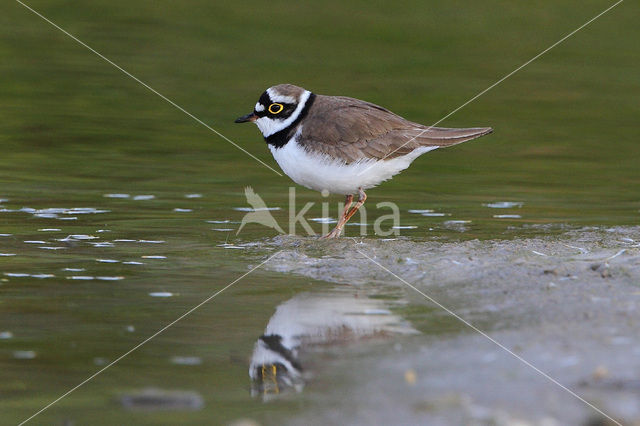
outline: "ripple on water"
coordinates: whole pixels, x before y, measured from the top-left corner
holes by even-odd
[[[0,253],[0,257],[5,257],[16,256],[16,254],[14,253]]]
[[[96,259],[96,262],[103,263],[119,263],[119,260],[111,259]]]
[[[7,237],[12,236],[12,234],[6,233],[0,233],[0,237]]]
[[[245,212],[267,211],[277,211],[282,209],[279,207],[266,207],[254,209],[255,208],[245,207],[234,207],[233,210]]]
[[[118,193],[111,193],[109,194],[104,194],[103,196],[106,198],[110,198],[123,199],[130,198],[130,194]]]
[[[170,360],[171,364],[184,365],[200,365],[202,364],[202,360],[200,357],[192,356],[173,356]]]
[[[174,208],[173,211],[176,212],[191,212],[194,210],[187,208]]]
[[[328,224],[337,223],[337,220],[333,218],[329,217],[321,217],[317,218],[312,218],[308,220],[319,223]]]
[[[123,276],[100,276],[96,277],[97,280],[106,281],[117,281],[125,279],[125,277]]]
[[[493,218],[504,219],[518,219],[522,217],[521,215],[513,214],[502,214],[498,215],[493,215]]]
[[[4,340],[13,338],[13,333],[10,331],[4,331],[0,332],[0,339],[2,339]]]
[[[36,352],[31,350],[16,350],[18,351],[13,351],[13,357],[16,359],[32,359],[36,358]]]
[[[508,208],[521,207],[525,204],[522,202],[502,201],[498,201],[500,202],[486,203],[482,205],[491,208]]]
[[[127,265],[144,265],[144,263],[143,262],[133,261],[125,261],[127,262],[122,262],[122,264]]]
[[[70,241],[86,241],[95,239],[99,239],[99,237],[90,235],[82,234],[71,234],[66,237],[61,239],[57,239],[57,241],[65,242]]]
[[[165,259],[168,257],[161,255],[144,255],[140,257],[142,258],[149,259]]]
[[[210,230],[214,231],[223,232],[230,232],[236,230],[232,228],[213,228]]]
[[[157,198],[154,196],[156,195],[147,194],[149,195],[137,195],[133,197],[133,200],[137,201],[150,200]]]
[[[54,232],[61,231],[61,229],[57,228],[42,228],[37,230],[40,232]]]
[[[173,297],[174,295],[174,293],[170,292],[151,292],[150,291],[149,296],[154,297]]]
[[[227,243],[221,243],[223,244],[218,244],[217,247],[221,247],[227,249],[245,249],[245,247],[239,246],[233,244]]]
[[[63,271],[74,272],[82,272],[86,270],[85,268],[72,268],[66,267],[68,268],[63,268]]]
[[[120,400],[123,407],[130,410],[153,411],[193,410],[201,410],[204,406],[204,399],[200,394],[194,391],[185,391],[165,390],[153,388],[148,388],[143,390],[121,396]]]
[[[202,198],[203,196],[203,195],[198,193],[195,193],[191,194],[185,194],[185,198],[189,198],[193,199],[194,198]]]

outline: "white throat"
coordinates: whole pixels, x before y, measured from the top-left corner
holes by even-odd
[[[299,117],[307,102],[312,92],[305,90],[303,94],[301,95],[299,103],[293,113],[286,120],[279,119],[275,119],[268,117],[262,117],[256,120],[255,123],[265,138],[274,134],[288,127]],[[280,100],[284,97],[277,95],[270,95],[273,100]]]

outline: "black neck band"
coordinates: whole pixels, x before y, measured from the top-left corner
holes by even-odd
[[[300,122],[307,114],[310,108],[315,101],[316,95],[311,93],[307,100],[305,105],[296,119],[287,127],[269,136],[264,138],[268,145],[274,146],[276,148],[280,148],[284,146],[293,136],[297,127]]]

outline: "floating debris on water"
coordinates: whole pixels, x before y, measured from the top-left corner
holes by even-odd
[[[203,195],[198,193],[194,193],[192,194],[185,194],[185,198],[202,198],[203,196]]]
[[[112,193],[110,194],[104,194],[103,196],[107,198],[114,198],[123,199],[130,198],[130,194],[118,193]]]
[[[18,350],[13,352],[13,357],[16,359],[32,359],[36,358],[36,352],[31,350]]]
[[[13,333],[10,331],[3,331],[1,332],[0,333],[0,339],[9,339],[13,338]]]
[[[130,410],[153,411],[189,410],[193,411],[202,409],[204,406],[204,400],[201,395],[194,391],[172,391],[153,388],[148,388],[141,391],[121,396],[120,400],[123,407]]]
[[[513,214],[502,214],[498,215],[493,215],[494,218],[507,219],[511,218],[512,219],[518,219],[522,217],[521,215]]]
[[[173,211],[176,212],[192,212],[193,210],[194,209],[184,208],[174,208]]]
[[[521,207],[525,204],[522,202],[502,201],[498,201],[500,202],[486,203],[482,205],[491,208],[508,208]]]
[[[151,200],[156,198],[155,195],[154,195],[148,194],[150,195],[137,195],[133,197],[133,200],[137,201],[146,200]]]
[[[200,357],[192,356],[175,356],[170,359],[171,364],[184,365],[200,365],[202,364],[202,360]]]
[[[145,255],[140,257],[148,259],[165,259],[168,257],[161,255]]]
[[[156,297],[170,297],[174,296],[174,293],[170,292],[151,292],[150,291],[149,296]]]

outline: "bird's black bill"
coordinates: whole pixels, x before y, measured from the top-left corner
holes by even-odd
[[[240,117],[235,120],[235,124],[236,123],[253,122],[258,118],[253,112],[246,115]]]

